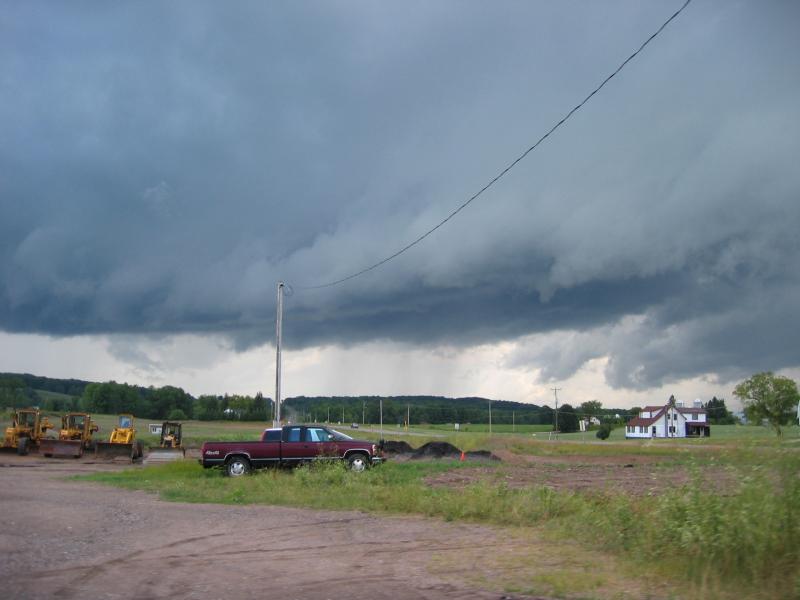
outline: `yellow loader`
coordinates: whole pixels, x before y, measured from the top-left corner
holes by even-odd
[[[103,441],[97,441],[95,445],[95,456],[102,458],[112,458],[123,457],[128,459],[132,462],[142,457],[143,451],[143,446],[141,441],[135,439],[136,433],[134,426],[134,416],[130,414],[120,414],[118,418],[118,424],[111,433],[107,442]]]
[[[58,439],[45,438],[40,441],[40,452],[46,457],[69,457],[78,458],[82,456],[85,450],[93,449],[94,443],[92,437],[95,432],[99,431],[99,426],[93,422],[90,415],[86,413],[71,412],[62,417],[62,424]]]
[[[25,409],[16,409],[13,414],[12,425],[6,428],[3,443],[3,448],[15,448],[19,455],[27,455],[30,450],[36,448],[45,437],[48,430],[54,427],[47,417],[42,415],[41,411],[37,408],[27,408]]]
[[[166,421],[162,423],[159,447],[155,448],[151,447],[147,456],[144,460],[145,464],[165,462],[181,459],[185,457],[185,450],[182,444],[182,423]]]

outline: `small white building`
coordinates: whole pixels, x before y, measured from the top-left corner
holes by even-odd
[[[696,400],[692,408],[685,407],[671,396],[667,404],[663,406],[646,406],[640,411],[639,415],[631,419],[626,426],[626,438],[669,438],[710,437],[710,426],[708,422],[706,410],[702,408],[702,403]]]

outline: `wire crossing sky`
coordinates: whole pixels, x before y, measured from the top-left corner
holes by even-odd
[[[421,242],[447,223],[508,173],[520,162],[541,144],[594,96],[631,61],[675,19],[680,15],[692,0],[686,0],[682,6],[676,11],[629,56],[609,75],[580,102],[568,112],[531,146],[509,164],[484,186],[442,220],[418,237],[395,252],[369,266],[342,278],[322,284],[306,286],[296,284],[295,289],[310,290],[332,287],[349,281],[378,268],[396,258]]]

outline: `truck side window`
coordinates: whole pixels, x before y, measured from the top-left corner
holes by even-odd
[[[265,441],[272,442],[279,442],[280,438],[281,430],[270,430],[266,432]]]
[[[322,442],[327,440],[327,433],[324,429],[318,428],[307,428],[306,430],[305,441],[314,442]]]
[[[300,442],[301,438],[300,439],[301,427],[293,427],[288,430],[288,435],[286,441],[291,442]]]

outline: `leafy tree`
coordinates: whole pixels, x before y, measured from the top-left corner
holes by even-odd
[[[193,406],[193,398],[182,389],[172,386],[163,386],[163,387],[151,390],[148,397],[149,410],[147,410],[147,414],[154,418],[166,418],[173,410],[181,410],[189,418],[191,414]]]
[[[91,383],[85,387],[81,402],[84,409],[88,412],[109,414],[128,413],[143,416],[148,416],[142,414],[142,404],[141,397],[136,387],[111,381],[104,383]]]
[[[216,396],[210,395],[203,395],[196,399],[194,406],[194,414],[197,419],[205,421],[220,420],[224,418],[221,405],[221,399]]]
[[[782,436],[781,426],[789,423],[792,417],[792,411],[797,405],[800,400],[796,384],[792,379],[775,375],[771,372],[763,372],[754,375],[736,386],[734,393],[743,403],[745,412],[748,419],[754,422],[759,422],[766,419],[776,432],[777,436]]]
[[[25,404],[25,398],[23,392],[25,385],[23,380],[17,377],[0,377],[0,407],[16,407],[14,406]]]
[[[176,408],[176,409],[171,410],[169,414],[167,415],[167,419],[171,421],[180,421],[188,419],[187,415],[180,409]]]
[[[713,424],[733,424],[737,421],[732,413],[727,409],[724,399],[718,399],[714,396],[705,406],[708,416],[709,422]]]
[[[580,411],[583,416],[590,416],[599,417],[602,411],[602,402],[595,400],[592,400],[584,402],[580,405]]]
[[[558,411],[558,429],[564,433],[568,433],[578,431],[579,427],[578,417],[573,407],[569,404],[563,404]]]

